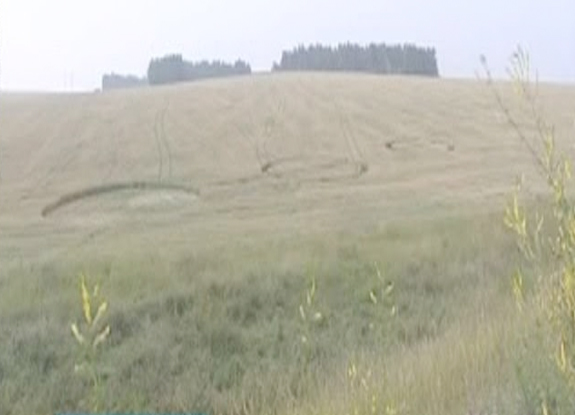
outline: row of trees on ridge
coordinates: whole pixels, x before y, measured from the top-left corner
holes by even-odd
[[[280,61],[273,64],[272,71],[349,71],[382,74],[396,74],[438,77],[439,73],[435,48],[419,47],[413,44],[393,45],[371,43],[365,46],[349,43],[342,43],[335,47],[318,44],[307,46],[302,45],[282,53]],[[132,75],[105,74],[102,79],[102,90],[134,87],[146,85],[159,85],[240,75],[248,75],[252,73],[250,64],[240,59],[232,63],[217,60],[209,62],[205,60],[197,62],[186,61],[181,54],[169,54],[162,57],[151,59],[147,71],[147,77],[140,77]]]

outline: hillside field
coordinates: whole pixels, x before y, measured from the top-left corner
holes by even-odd
[[[110,337],[101,347],[97,362],[102,372],[98,398],[100,411],[203,412],[214,414],[510,414],[530,413],[538,402],[528,378],[555,379],[543,356],[524,358],[520,352],[526,323],[517,317],[509,280],[519,260],[512,237],[503,228],[503,210],[518,175],[525,174],[528,194],[535,199],[543,187],[530,155],[504,117],[489,87],[482,81],[316,73],[284,73],[101,93],[77,94],[1,94],[0,103],[0,414],[54,413],[93,409],[90,381],[73,372],[77,348],[69,324],[83,318],[77,278],[84,272],[109,302]],[[542,114],[555,125],[560,149],[575,156],[575,86],[539,85]],[[534,132],[533,119],[507,82],[495,83],[515,117],[528,132]],[[548,387],[560,403],[564,391]]]

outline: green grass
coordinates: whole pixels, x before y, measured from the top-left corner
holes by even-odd
[[[514,265],[513,242],[500,227],[497,214],[472,219],[450,219],[442,223],[419,221],[362,238],[344,235],[292,245],[289,241],[262,246],[254,245],[194,255],[153,252],[69,261],[18,266],[3,271],[0,307],[2,344],[7,347],[0,364],[3,388],[0,405],[18,413],[81,409],[89,385],[80,383],[73,373],[74,345],[68,323],[77,319],[80,309],[76,279],[83,269],[102,282],[101,290],[110,302],[111,339],[103,351],[105,410],[181,411],[195,409],[216,413],[289,413],[304,409],[341,413],[350,405],[345,375],[349,361],[373,367],[376,393],[411,409],[409,413],[453,414],[488,403],[513,375],[513,332],[509,333],[509,303],[513,305],[508,278]],[[304,328],[298,310],[313,275],[318,283],[315,306],[325,318],[309,328],[309,341],[304,345],[300,339]],[[392,297],[398,313],[393,318],[387,305],[371,303],[369,293],[378,283],[374,262],[395,286]]]

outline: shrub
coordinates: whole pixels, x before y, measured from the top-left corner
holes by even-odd
[[[484,57],[482,61],[495,96],[508,121],[522,141],[530,151],[549,192],[548,206],[541,208],[526,208],[519,200],[519,185],[506,209],[504,223],[516,235],[517,245],[525,260],[523,267],[519,266],[513,277],[513,291],[518,305],[528,319],[527,310],[532,311],[537,330],[530,342],[531,346],[540,339],[539,344],[549,358],[544,369],[540,369],[538,374],[525,377],[525,370],[519,372],[519,382],[525,395],[525,402],[530,412],[538,406],[537,410],[544,414],[558,413],[563,408],[572,413],[575,407],[570,397],[575,396],[575,204],[568,191],[572,170],[569,158],[557,149],[554,127],[542,117],[534,84],[531,80],[529,55],[520,47],[512,56],[510,73],[517,93],[527,107],[535,127],[533,134],[528,134],[513,117],[491,81],[491,76]],[[553,388],[549,388],[557,378],[560,384]],[[527,347],[528,354],[538,353],[532,348]],[[526,286],[531,286],[533,291],[527,292]],[[539,379],[539,385],[529,384]],[[555,379],[550,380],[548,374]]]

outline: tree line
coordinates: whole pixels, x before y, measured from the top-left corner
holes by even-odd
[[[301,45],[291,50],[283,51],[280,61],[273,64],[272,71],[345,71],[366,72],[380,74],[396,74],[438,77],[439,74],[435,48],[419,47],[413,44],[393,45],[371,43],[365,46],[345,42],[334,47],[318,44],[307,46]],[[151,59],[147,71],[147,76],[142,78],[133,75],[105,74],[102,79],[102,90],[134,87],[146,85],[159,85],[213,78],[252,74],[250,64],[240,59],[232,63],[217,60],[193,62],[184,60],[181,54],[170,54],[162,57]]]
[[[412,44],[398,45],[387,45],[383,43],[378,44],[372,43],[366,46],[361,46],[357,44],[346,43],[333,47],[317,44],[306,47],[301,45],[290,51],[283,52],[279,63],[274,63],[273,70],[278,71],[297,71],[302,70],[325,71],[354,71],[384,74],[422,75],[435,77],[439,76],[435,48],[428,48],[418,47]]]
[[[251,68],[249,64],[239,59],[233,64],[217,60],[209,62],[210,61],[189,62],[184,60],[181,54],[172,54],[159,58],[154,58],[150,61],[147,72],[147,76],[143,77],[139,77],[135,75],[123,75],[114,73],[102,75],[102,90],[107,90],[136,87],[150,85],[158,85],[192,81],[201,79],[225,77],[230,76],[251,74]]]
[[[141,78],[137,76],[133,75],[122,75],[114,73],[103,75],[102,80],[102,90],[109,90],[118,89],[139,87],[148,85],[148,81],[145,77]]]
[[[244,75],[251,74],[251,68],[249,64],[239,59],[233,64],[217,60],[212,62],[207,61],[193,62],[185,61],[181,55],[177,54],[172,54],[160,58],[152,59],[149,65],[147,73],[149,85],[157,85],[198,80],[210,78],[218,78],[239,75]]]

